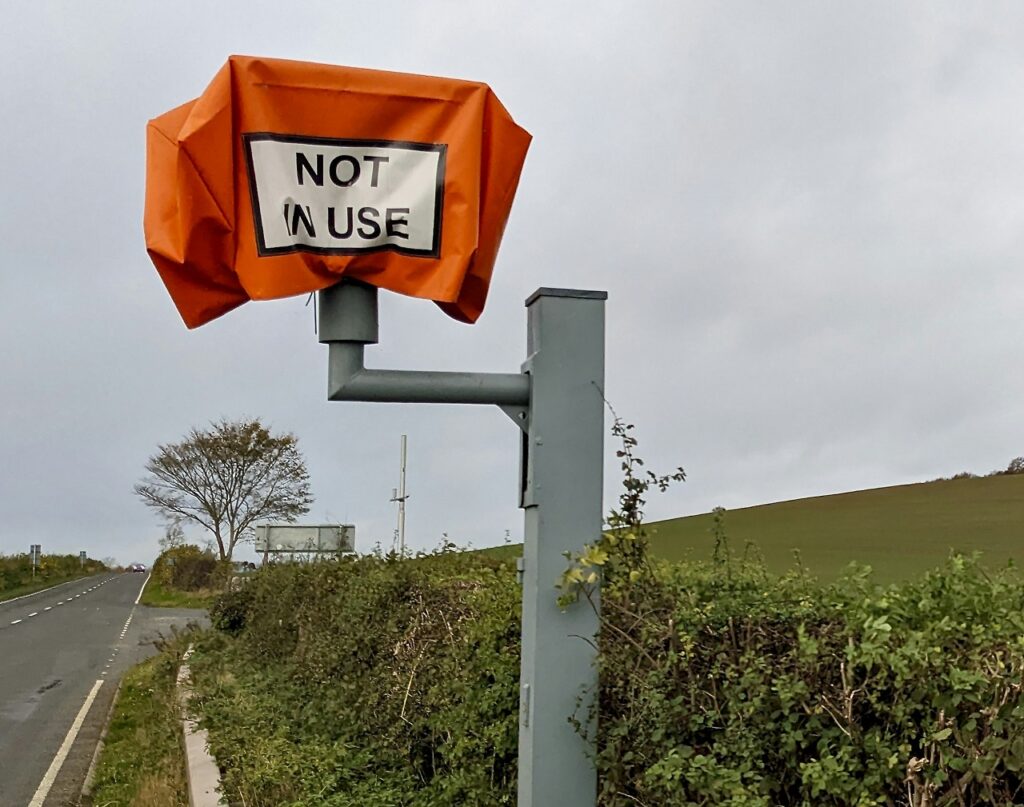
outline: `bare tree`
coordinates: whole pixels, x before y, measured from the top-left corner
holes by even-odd
[[[259,519],[291,521],[308,510],[312,500],[306,467],[295,436],[291,434],[272,435],[258,419],[235,421],[223,419],[211,424],[208,430],[192,429],[181,442],[164,445],[146,462],[147,475],[133,488],[143,502],[169,520],[182,519],[197,523],[209,530],[215,540],[221,560],[230,560],[236,545]]]
[[[182,525],[182,518],[176,514],[165,526],[164,538],[159,539],[158,544],[162,552],[184,545],[186,542],[186,537]]]

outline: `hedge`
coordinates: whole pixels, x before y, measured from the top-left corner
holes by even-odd
[[[1003,805],[1024,803],[1024,680],[1024,588],[1013,568],[990,574],[976,558],[952,557],[946,567],[913,582],[879,588],[862,568],[827,586],[799,573],[774,578],[755,563],[661,565],[605,586],[602,639],[597,766],[604,807],[699,805]],[[510,805],[515,803],[519,596],[512,565],[469,553],[447,553],[411,560],[373,557],[305,566],[285,565],[262,570],[245,587],[222,598],[211,615],[219,630],[205,636],[194,665],[211,746],[223,768],[230,797],[251,805]]]
[[[7,556],[0,555],[0,594],[37,583],[56,583],[69,579],[98,573],[107,570],[106,566],[98,560],[87,559],[84,567],[78,555],[42,555],[34,577],[29,554]]]

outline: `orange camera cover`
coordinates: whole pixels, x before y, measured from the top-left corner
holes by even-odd
[[[495,260],[531,137],[511,117],[487,85],[475,82],[263,58],[232,56],[199,98],[151,120],[147,128],[147,176],[144,227],[148,251],[187,327],[197,327],[252,299],[273,299],[320,290],[346,276],[402,294],[433,300],[451,317],[474,323],[483,310]]]

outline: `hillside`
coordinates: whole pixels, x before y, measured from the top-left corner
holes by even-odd
[[[941,564],[951,549],[964,552],[981,551],[987,565],[1003,565],[1010,559],[1024,563],[1024,475],[1015,475],[941,481],[874,489],[782,502],[728,511],[724,521],[731,553],[740,554],[748,541],[756,543],[770,569],[782,572],[794,565],[794,549],[799,550],[801,561],[812,572],[824,578],[835,577],[851,560],[871,565],[880,581],[898,580]],[[711,513],[649,523],[653,553],[668,559],[710,559],[713,548]]]

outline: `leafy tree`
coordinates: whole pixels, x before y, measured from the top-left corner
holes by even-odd
[[[146,464],[147,475],[133,488],[142,501],[169,521],[185,520],[200,524],[212,534],[221,560],[230,560],[235,547],[257,521],[265,519],[291,521],[308,510],[313,500],[309,490],[308,473],[294,434],[273,435],[258,419],[231,421],[223,419],[212,423],[206,431],[192,428],[181,442],[162,445]]]

